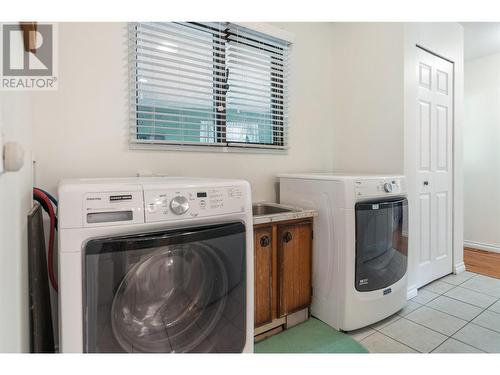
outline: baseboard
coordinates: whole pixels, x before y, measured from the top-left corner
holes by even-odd
[[[411,300],[409,299],[416,297],[418,293],[418,289],[415,287],[409,287],[407,290],[407,300]]]
[[[466,270],[464,262],[460,262],[462,263],[455,264],[453,268],[453,272],[454,274],[458,274],[464,272]]]
[[[470,241],[464,241],[464,247],[468,247],[491,252],[500,253],[500,246],[485,243]]]

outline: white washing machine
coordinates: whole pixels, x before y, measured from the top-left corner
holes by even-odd
[[[253,230],[250,186],[246,181],[164,177],[160,178],[87,179],[62,181],[59,187],[59,265],[60,351],[68,352],[253,352]]]
[[[401,176],[357,176],[322,174],[284,174],[280,176],[280,203],[305,207],[317,210],[319,214],[314,223],[313,272],[313,293],[311,310],[312,314],[338,330],[350,331],[375,323],[395,313],[405,305],[407,297],[408,219],[405,179]]]

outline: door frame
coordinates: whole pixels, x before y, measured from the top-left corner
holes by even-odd
[[[415,78],[418,60],[417,52],[419,48],[446,60],[453,64],[453,77],[452,146],[452,158],[453,162],[452,175],[452,272],[456,274],[464,271],[463,254],[463,164],[462,156],[463,152],[462,142],[463,112],[463,27],[457,23],[405,23],[404,58],[404,165],[408,189],[410,234],[413,222],[419,219],[412,207],[416,197],[416,133],[418,84]],[[417,295],[417,289],[422,286],[418,284],[417,273],[418,255],[415,249],[415,245],[410,236],[409,247],[408,290],[407,297],[411,298]]]

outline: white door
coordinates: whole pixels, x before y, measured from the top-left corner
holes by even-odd
[[[416,179],[417,187],[416,191],[418,198],[413,209],[417,211],[417,223],[412,227],[416,229],[414,237],[418,257],[417,276],[417,288],[452,272],[452,233],[453,171],[452,159],[453,113],[453,64],[448,61],[417,47],[418,64],[417,73],[418,90],[417,99],[417,126]]]

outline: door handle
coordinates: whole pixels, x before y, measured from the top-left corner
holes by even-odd
[[[283,236],[283,240],[286,244],[287,243],[291,241],[293,237],[291,233],[287,231]]]
[[[423,182],[424,187],[425,186],[428,186],[429,184],[429,180],[428,182],[427,180]]]
[[[260,243],[261,247],[265,247],[269,246],[270,242],[270,240],[269,236],[265,236],[267,235],[264,236],[260,238]]]

